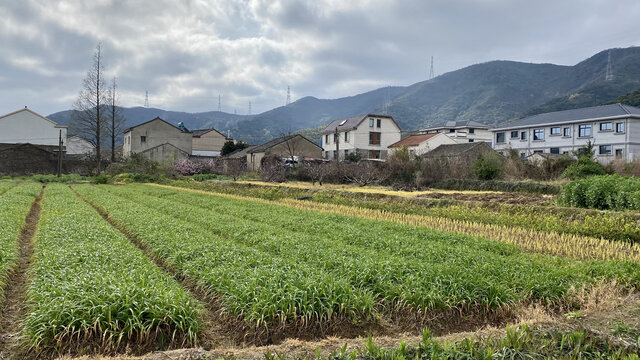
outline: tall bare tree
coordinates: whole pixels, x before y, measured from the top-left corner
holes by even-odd
[[[104,66],[102,59],[102,45],[99,43],[96,47],[93,57],[92,65],[83,82],[82,88],[74,105],[74,109],[72,121],[73,130],[79,135],[85,138],[95,146],[96,165],[97,173],[101,173],[101,140],[104,135],[103,130],[105,126],[106,119],[103,111],[106,103],[106,85],[103,78]]]
[[[113,77],[107,93],[107,112],[108,124],[106,131],[111,140],[111,162],[116,162],[115,151],[116,138],[123,132],[124,128],[125,120],[122,114],[121,108],[119,106],[119,94],[117,90],[117,84],[116,77]]]

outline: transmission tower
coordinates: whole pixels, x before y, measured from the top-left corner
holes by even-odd
[[[148,91],[145,92],[145,97],[144,106],[145,108],[149,108],[149,102],[148,95]]]
[[[291,102],[290,88],[291,87],[287,86],[287,95],[286,99],[285,106],[288,106]]]
[[[434,78],[435,77],[434,72],[434,60],[433,56],[431,56],[430,69],[429,75],[428,79],[430,80]]]
[[[218,112],[221,112],[221,95],[219,95],[218,98]]]
[[[251,107],[251,101],[249,101],[248,106],[248,115],[251,115],[252,110]]]
[[[611,50],[609,50],[608,55],[607,65],[605,79],[606,81],[610,81],[613,80],[613,77],[611,61]]]

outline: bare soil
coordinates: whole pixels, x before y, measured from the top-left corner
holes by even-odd
[[[25,305],[26,289],[28,281],[27,271],[31,264],[34,248],[33,244],[41,209],[40,205],[44,192],[44,184],[41,191],[35,200],[26,217],[26,222],[20,234],[19,243],[20,255],[17,263],[10,273],[5,288],[5,298],[0,313],[2,316],[0,320],[0,359],[24,359],[24,347],[20,335],[21,325],[27,310]]]

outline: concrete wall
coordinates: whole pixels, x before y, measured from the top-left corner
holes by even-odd
[[[488,142],[492,142],[492,132],[487,129],[468,127],[459,127],[455,128],[435,128],[431,129],[421,130],[421,133],[431,133],[435,132],[444,134],[448,136],[454,140],[458,143],[479,142],[479,141]],[[469,132],[473,128],[473,133]]]
[[[58,125],[54,122],[35,113],[27,109],[23,109],[16,112],[0,118],[0,143],[28,143],[40,145],[49,145],[58,146],[60,131],[62,131],[62,136],[63,144],[67,144],[67,127]]]
[[[248,154],[247,159],[247,168],[252,171],[258,171],[263,158],[268,155],[276,155],[283,158],[291,156],[290,148],[285,141],[268,149],[264,152],[260,152]],[[297,136],[291,140],[294,156],[304,159],[305,158],[322,158],[322,148],[319,147],[301,136]]]
[[[197,137],[193,137],[192,142],[193,142],[192,146],[193,154],[198,155],[209,156],[206,154],[210,154],[216,151],[216,155],[219,155],[222,148],[226,141],[228,141],[225,136],[214,130],[210,131]]]
[[[170,144],[176,147],[185,153],[191,154],[192,150],[192,134],[183,132],[177,128],[161,120],[154,120],[133,128],[124,134],[123,156],[128,157],[135,153],[141,153],[164,144]],[[161,162],[167,159],[167,157],[175,151],[166,151],[154,150],[154,155],[152,160]],[[142,139],[143,135],[146,139],[143,143]]]
[[[153,161],[157,162],[162,163],[166,162],[171,163],[177,159],[182,158],[188,158],[189,154],[177,148],[171,144],[166,143],[144,151],[139,153],[141,155]]]
[[[634,156],[640,156],[640,119],[630,118],[616,118],[608,120],[561,123],[543,126],[536,126],[499,130],[494,130],[494,150],[505,153],[509,149],[515,149],[522,156],[528,156],[537,151],[550,154],[552,148],[558,148],[560,154],[572,152],[583,147],[590,141],[595,145],[596,159],[604,164],[615,160],[616,150],[621,150],[623,158],[627,161],[633,160]],[[591,136],[579,137],[579,125],[591,124]],[[612,150],[611,155],[599,154],[599,145],[611,145]],[[533,140],[534,129],[543,129],[544,135],[544,140]],[[600,131],[600,123],[612,122],[612,130]],[[496,143],[496,133],[504,133],[505,143]],[[624,124],[624,132],[616,132],[616,123]],[[560,135],[551,135],[551,128],[560,128]],[[518,131],[518,137],[511,138],[511,131]],[[569,136],[564,136],[564,128],[569,128]],[[520,138],[523,131],[526,135],[526,140]]]
[[[345,131],[338,132],[338,143],[339,151],[338,158],[342,161],[345,157],[345,150],[349,153],[357,152],[361,154],[366,158],[369,158],[369,150],[379,150],[381,154],[380,158],[386,158],[388,147],[392,144],[401,140],[401,130],[392,119],[383,117],[378,118],[374,116],[365,118],[356,129],[349,131],[349,141],[345,141]],[[322,145],[324,149],[324,158],[333,160],[337,160],[335,155],[336,148],[336,144],[334,140],[334,133],[330,134],[323,134],[322,141]],[[374,145],[369,143],[369,132],[381,132],[381,138],[380,144]],[[370,119],[374,119],[374,127],[370,127]],[[377,128],[377,119],[381,119],[381,126]]]
[[[454,144],[458,143],[455,140],[444,134],[441,133],[424,141],[418,145],[414,146],[408,147],[410,154],[415,155],[422,155],[436,148],[441,145],[446,144]],[[400,149],[402,147],[396,147],[388,149],[390,154]]]

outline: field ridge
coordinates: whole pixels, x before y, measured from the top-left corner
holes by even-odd
[[[21,358],[20,339],[20,332],[22,328],[22,324],[21,319],[23,319],[26,311],[25,305],[26,293],[26,288],[28,280],[28,269],[30,268],[34,251],[34,240],[41,209],[41,201],[44,194],[45,185],[43,185],[40,193],[34,201],[26,217],[26,222],[21,232],[19,240],[19,256],[18,261],[8,277],[8,281],[5,287],[5,298],[2,306],[0,322],[0,327],[2,334],[0,337],[0,358],[7,359],[17,359]]]

